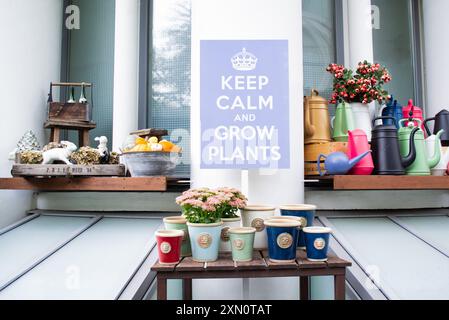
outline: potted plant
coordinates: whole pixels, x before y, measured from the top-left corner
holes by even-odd
[[[238,213],[238,211],[246,206],[247,202],[247,198],[239,190],[232,188],[220,188],[215,190],[222,200],[222,203],[217,209],[219,212],[222,219],[223,223],[221,234],[220,248],[220,252],[231,252],[231,246],[229,233],[229,229],[233,228],[237,228],[241,226],[241,217]]]
[[[221,212],[219,209],[223,204],[223,199],[222,195],[215,191],[207,188],[201,189],[192,189],[185,192],[175,200],[181,206],[183,214],[187,221],[188,230],[190,238],[192,253],[192,260],[202,262],[214,261],[218,259],[218,255],[222,225]]]
[[[347,114],[341,110],[349,107],[344,104],[349,104],[352,110],[354,125],[354,129],[363,129],[367,135],[369,141],[371,141],[371,134],[372,124],[368,106],[371,102],[376,101],[382,105],[389,97],[387,91],[383,89],[384,85],[391,81],[391,77],[388,70],[384,67],[377,63],[370,63],[366,61],[359,62],[356,72],[341,65],[331,64],[325,69],[334,76],[333,87],[333,93],[329,103],[338,105],[334,125],[342,122],[346,122],[347,119],[341,120],[336,117]]]

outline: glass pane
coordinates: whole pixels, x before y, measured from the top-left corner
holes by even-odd
[[[93,145],[93,138],[104,135],[108,137],[110,148],[112,146],[113,89],[114,55],[115,15],[115,1],[93,0],[74,0],[73,4],[79,6],[80,10],[80,30],[70,30],[69,63],[69,81],[78,82],[91,82],[94,84],[93,93],[93,119],[98,127],[90,132],[91,145]],[[77,142],[77,134],[70,133],[69,139]],[[92,101],[90,94],[90,90],[86,90],[90,102]],[[75,98],[79,98],[80,90],[77,90]]]
[[[304,83],[304,95],[309,95],[313,88],[317,89],[324,98],[329,99],[332,92],[332,76],[324,70],[331,63],[336,62],[335,25],[335,4],[333,0],[303,0],[303,27]]]
[[[401,105],[406,105],[407,101],[411,98],[415,99],[412,49],[410,4],[410,0],[372,0],[374,16],[378,23],[374,24],[373,34],[374,56],[375,61],[387,67],[392,75],[393,81],[389,83],[386,87],[390,94],[394,95]]]
[[[183,163],[177,167],[177,175],[188,176],[190,171],[190,92],[191,66],[191,21],[190,0],[154,0],[153,6],[152,20],[153,24],[152,37],[152,61],[151,65],[152,87],[150,100],[149,121],[149,126],[153,128],[168,129],[171,135],[170,139],[183,148]]]
[[[40,299],[77,300],[81,299],[90,300],[109,300],[116,299],[147,255],[153,249],[155,242],[154,234],[162,222],[160,219],[149,219],[131,218],[127,219],[113,218],[104,218],[98,222],[40,264],[31,270],[0,293],[0,299],[23,299],[28,300]]]
[[[392,221],[387,218],[331,218],[330,220],[338,234],[338,240],[344,241],[343,245],[348,247],[349,253],[363,269],[370,273],[372,278],[375,278],[378,284],[391,299],[441,299],[449,297],[449,258],[439,252]],[[433,230],[437,232],[446,232],[446,230]],[[433,217],[425,217],[429,220],[433,220]]]

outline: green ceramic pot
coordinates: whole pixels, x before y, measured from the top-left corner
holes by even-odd
[[[163,219],[166,231],[167,230],[181,230],[184,232],[184,236],[182,241],[181,252],[181,256],[183,257],[187,257],[192,255],[191,246],[189,236],[188,228],[186,223],[187,223],[186,219],[184,217],[180,216],[175,216],[171,217],[167,217]]]
[[[256,229],[251,227],[244,227],[242,228],[232,228],[228,231],[230,239],[232,252],[232,258],[234,261],[247,262],[253,260],[254,240],[256,231]]]

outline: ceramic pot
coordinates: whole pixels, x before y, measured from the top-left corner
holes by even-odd
[[[185,233],[181,230],[160,230],[156,232],[156,237],[159,259],[160,264],[172,264],[180,262],[181,250],[181,243]]]
[[[265,221],[268,244],[268,250],[269,258],[272,262],[279,263],[293,262],[296,258],[296,253],[299,233],[301,222],[290,219],[269,219]]]
[[[328,252],[330,235],[332,231],[330,228],[324,227],[308,227],[303,229],[305,235],[307,251],[307,259],[311,261],[327,261],[327,254]]]
[[[181,252],[181,256],[184,257],[191,256],[191,246],[189,236],[186,219],[182,216],[174,216],[172,217],[167,217],[163,219],[166,231],[167,230],[181,230],[185,233],[184,234],[182,241]]]
[[[239,217],[235,218],[222,218],[223,224],[221,234],[220,244],[220,248],[219,251],[222,252],[231,252],[231,244],[229,234],[229,230],[232,228],[237,228],[241,226],[241,219],[242,218]]]
[[[366,135],[369,142],[371,142],[371,138],[372,124],[371,118],[369,110],[369,106],[362,103],[351,103],[352,112],[353,112],[354,125],[354,129],[358,129],[363,130]]]
[[[232,257],[233,261],[248,262],[253,260],[254,240],[256,232],[256,228],[246,227],[241,228],[232,228],[228,230],[229,234],[232,251]]]
[[[248,206],[242,210],[242,223],[243,227],[252,227],[256,229],[256,233],[254,243],[254,248],[264,250],[262,249],[267,249],[267,236],[265,230],[264,220],[274,216],[275,211],[275,207],[254,205],[252,206]]]
[[[207,262],[216,261],[218,258],[218,254],[219,250],[221,233],[223,223],[221,220],[220,222],[211,224],[201,224],[187,223],[192,251],[192,259],[197,262]]]
[[[317,207],[314,205],[301,204],[297,205],[286,205],[280,206],[281,216],[290,216],[299,217],[301,220],[301,229],[299,230],[298,243],[298,248],[305,250],[306,248],[305,236],[302,229],[306,227],[310,227],[314,225],[314,220]]]

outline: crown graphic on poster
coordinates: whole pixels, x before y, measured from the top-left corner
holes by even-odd
[[[257,57],[253,54],[247,51],[246,48],[243,48],[242,51],[234,55],[231,59],[232,64],[234,69],[240,71],[250,71],[255,69],[258,61]]]

